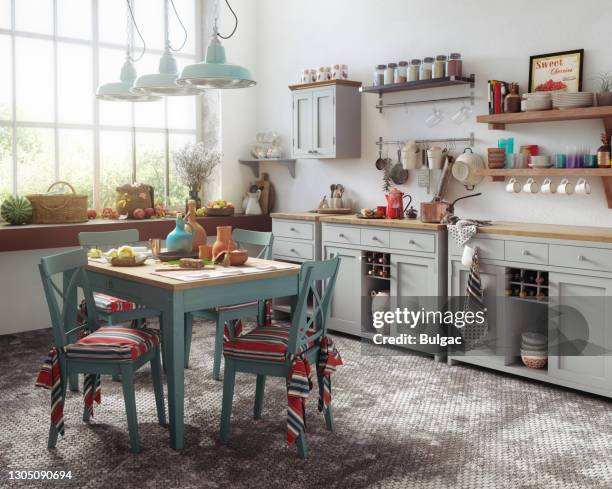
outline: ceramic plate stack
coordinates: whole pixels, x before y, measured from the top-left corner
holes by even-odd
[[[522,103],[522,109],[525,111],[533,111],[548,110],[552,109],[552,100],[550,92],[534,92],[525,94],[524,95],[524,99]]]
[[[521,357],[524,364],[529,368],[540,369],[546,367],[548,358],[548,340],[546,336],[538,333],[523,333],[521,339]]]
[[[559,109],[566,109],[584,107],[589,107],[593,105],[593,92],[578,92],[574,93],[568,92],[556,92],[552,94],[552,99],[553,107]]]

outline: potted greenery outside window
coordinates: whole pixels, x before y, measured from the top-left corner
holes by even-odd
[[[173,153],[173,157],[177,175],[180,181],[189,188],[189,195],[186,199],[186,209],[188,200],[194,200],[196,203],[196,208],[200,208],[202,200],[199,195],[203,185],[210,180],[216,167],[221,163],[221,153],[215,150],[209,149],[201,142],[195,144],[189,143],[182,148]]]
[[[606,72],[604,73],[600,73],[594,76],[594,79],[600,83],[600,89],[598,93],[596,93],[597,106],[612,106],[612,72]]]

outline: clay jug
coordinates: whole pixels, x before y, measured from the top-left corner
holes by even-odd
[[[212,252],[213,260],[222,251],[231,251],[236,249],[236,245],[232,238],[232,226],[217,226],[217,235],[215,243],[214,242]]]
[[[196,252],[198,251],[200,245],[205,245],[207,240],[207,235],[205,229],[197,222],[196,217],[196,201],[191,199],[188,202],[188,207],[187,222],[193,236],[192,241],[192,250]]]

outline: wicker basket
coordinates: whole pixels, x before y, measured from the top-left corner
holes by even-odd
[[[32,223],[37,224],[52,224],[75,223],[88,221],[87,212],[88,197],[85,195],[78,195],[72,185],[64,181],[58,181],[49,186],[46,194],[31,194],[26,196],[32,203],[33,212]],[[50,194],[51,189],[58,185],[64,185],[70,188],[71,193],[57,194]]]
[[[213,217],[230,216],[234,214],[235,210],[233,207],[217,208],[205,207],[206,216]]]

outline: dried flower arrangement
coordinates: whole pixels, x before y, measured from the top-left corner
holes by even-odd
[[[209,181],[216,167],[220,164],[222,155],[219,151],[208,148],[201,142],[195,144],[189,143],[177,151],[173,152],[173,158],[178,178],[191,190],[189,191],[197,194],[205,183]]]

